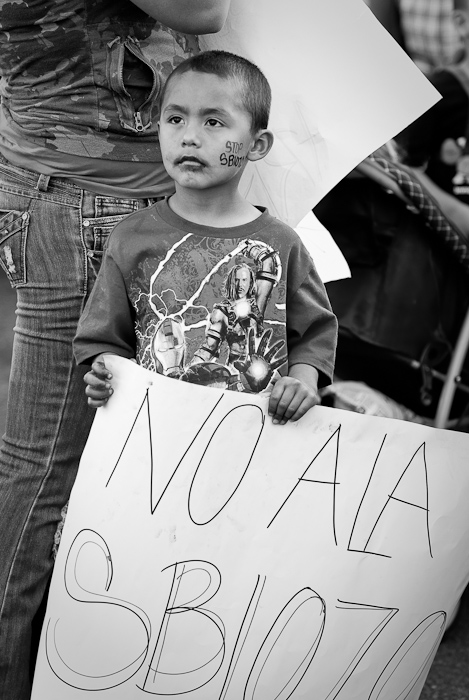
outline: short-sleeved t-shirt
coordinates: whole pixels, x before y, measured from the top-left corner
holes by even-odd
[[[275,372],[283,375],[292,364],[303,363],[317,367],[320,386],[332,381],[337,334],[337,321],[311,257],[295,232],[263,209],[258,218],[242,226],[222,229],[198,225],[181,218],[171,210],[167,199],[128,217],[114,229],[94,288],[80,322],[74,348],[77,361],[84,364],[99,353],[109,352],[137,360],[144,367],[182,380],[256,392],[266,389]]]

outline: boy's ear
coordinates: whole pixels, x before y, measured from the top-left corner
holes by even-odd
[[[263,159],[268,154],[272,147],[274,141],[274,137],[272,132],[268,130],[262,130],[257,133],[249,150],[246,158],[250,161],[255,161]]]

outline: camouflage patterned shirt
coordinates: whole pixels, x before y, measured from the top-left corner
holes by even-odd
[[[69,156],[143,163],[161,162],[157,133],[158,110],[157,98],[163,84],[175,65],[199,50],[197,38],[173,31],[147,15],[128,0],[0,0],[0,89],[3,118],[19,143],[27,141],[37,148]]]

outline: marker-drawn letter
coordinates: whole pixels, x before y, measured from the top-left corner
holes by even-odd
[[[189,514],[193,522],[198,525],[204,525],[216,518],[235,494],[250,465],[264,426],[264,414],[257,405],[245,405],[234,408],[224,417],[211,436],[193,477],[189,493]]]
[[[48,619],[45,639],[47,661],[55,675],[68,685],[81,690],[94,691],[111,689],[128,681],[142,666],[148,649],[151,632],[150,621],[141,609],[131,603],[106,595],[110,587],[113,574],[112,559],[107,544],[97,532],[85,529],[79,532],[72,544],[65,563],[64,582],[68,596],[79,604],[72,607],[68,616],[66,606],[63,617],[54,620]],[[112,655],[108,650],[108,646],[117,636],[121,641],[119,645],[112,644]]]
[[[229,692],[233,677],[235,676],[241,654],[255,616],[264,588],[266,581],[266,577],[258,576],[254,590],[242,621],[230,661],[222,690],[218,700],[225,700]]]
[[[275,620],[260,648],[248,677],[242,700],[264,700],[269,697],[278,700],[286,700],[292,696],[308,669],[320,644],[325,624],[326,614],[325,601],[314,591],[308,587],[301,590],[288,601]]]
[[[394,488],[387,498],[378,516],[371,528],[366,524],[367,511],[363,504],[373,476],[379,456],[384,444],[384,439],[377,457],[366,489],[358,510],[349,540],[348,551],[358,551],[379,556],[390,557],[387,553],[373,551],[371,541],[374,533],[378,530],[380,521],[384,518],[386,512],[393,505],[400,504],[401,508],[410,509],[417,513],[421,513],[422,528],[430,556],[433,557],[431,544],[429,524],[429,491],[425,447],[425,442],[416,450],[398,480]]]
[[[107,481],[106,487],[114,477],[118,467],[127,450],[132,451],[132,436],[148,446],[148,460],[150,475],[150,485],[149,489],[150,499],[150,509],[153,514],[176,474],[181,464],[193,447],[194,443],[201,433],[207,422],[223,398],[218,398],[211,407],[207,416],[196,431],[189,444],[185,449],[173,441],[169,444],[170,459],[161,457],[162,449],[159,443],[159,457],[157,469],[155,465],[151,415],[150,396],[148,390],[138,410],[129,432],[124,441],[123,447]]]
[[[225,648],[225,630],[222,620],[214,613],[203,606],[215,596],[221,584],[220,571],[210,562],[193,560],[177,563],[167,569],[174,568],[173,580],[166,609],[148,672],[145,679],[143,690],[152,694],[173,695],[188,693],[209,683],[218,672],[224,660]],[[202,645],[196,640],[203,640]]]
[[[369,696],[369,700],[379,700],[385,697],[390,697],[398,699],[409,697],[414,687],[421,681],[422,685],[427,672],[437,650],[445,629],[446,613],[441,610],[428,616],[409,634],[390,660],[376,682]]]
[[[344,638],[355,636],[352,630],[354,628],[366,639],[355,654],[337,683],[324,700],[335,700],[342,690],[365,655],[378,637],[398,611],[398,609],[358,603],[347,602],[338,600],[337,608],[358,613],[369,613],[366,619],[362,614],[358,620],[356,616],[348,617],[347,624],[344,623],[343,630]],[[378,617],[378,624],[376,624],[376,617]],[[366,624],[369,620],[372,624]]]
[[[301,483],[324,484],[328,485],[332,487],[332,525],[335,543],[337,546],[337,540],[335,524],[336,488],[339,483],[337,479],[338,460],[340,433],[340,425],[311,461],[294,487],[274,516],[267,527],[271,527],[270,526]],[[314,471],[317,466],[316,461],[320,458],[327,461],[326,467],[330,473],[330,480],[321,480],[314,478],[315,474]]]

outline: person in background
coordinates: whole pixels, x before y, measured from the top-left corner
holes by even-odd
[[[466,50],[465,57],[457,64],[436,70],[428,77],[443,98],[395,138],[402,150],[401,157],[405,164],[423,170],[430,181],[430,188],[434,184],[443,191],[440,197],[444,197],[446,192],[467,205],[469,201],[469,160],[467,140],[469,121],[469,55],[466,51],[469,47],[469,8],[467,0],[454,0],[454,8],[451,14],[452,21]],[[430,192],[440,200],[438,190]],[[467,224],[461,228],[467,231]]]
[[[42,602],[52,568],[52,545],[61,510],[68,499],[94,413],[88,406],[83,391],[84,368],[74,366],[72,345],[80,313],[93,286],[109,231],[123,218],[174,191],[174,185],[164,168],[158,142],[158,97],[166,79],[176,65],[199,51],[197,34],[218,32],[224,24],[231,0],[39,0],[35,2],[0,0],[0,264],[17,292],[17,309],[6,430],[0,456],[0,695],[3,700],[28,700],[31,686],[33,620]]]
[[[424,73],[428,74],[436,68],[452,64],[460,60],[464,52],[464,45],[452,21],[452,0],[366,0],[367,4],[381,23],[409,55],[416,64]]]
[[[337,321],[312,259],[293,229],[271,216],[265,208],[253,206],[239,193],[238,184],[248,163],[262,160],[270,151],[274,135],[267,129],[271,97],[269,84],[259,69],[246,59],[227,52],[211,50],[188,59],[174,70],[165,86],[161,104],[160,141],[165,166],[175,181],[175,194],[149,208],[136,213],[114,228],[98,279],[81,318],[73,346],[78,364],[92,365],[85,377],[88,400],[92,407],[102,407],[112,396],[112,378],[106,366],[107,354],[117,354],[163,374],[167,365],[174,380],[199,382],[203,369],[204,383],[219,385],[222,369],[230,390],[267,395],[269,413],[276,425],[298,420],[319,401],[318,388],[332,382],[337,335]],[[172,349],[184,349],[169,364],[162,358]],[[166,324],[164,343],[157,339],[161,323]],[[223,329],[224,325],[232,328],[235,341]],[[236,283],[236,271],[245,273]]]

